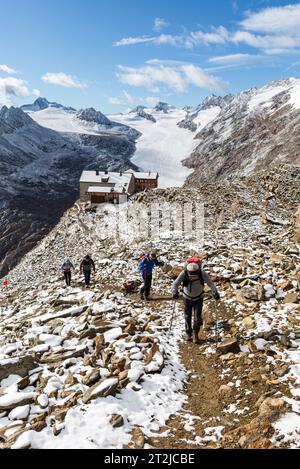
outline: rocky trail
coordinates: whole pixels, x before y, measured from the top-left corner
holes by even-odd
[[[227,195],[221,182],[211,194],[203,190],[179,189],[157,190],[136,197],[147,204],[162,197],[175,201],[205,199],[206,211],[205,245],[197,248],[221,294],[216,325],[216,306],[207,288],[201,346],[184,342],[183,304],[178,302],[170,331],[174,307],[169,288],[191,253],[189,239],[166,236],[148,241],[139,236],[120,242],[119,237],[108,236],[104,229],[112,221],[107,206],[93,211],[84,206],[75,206],[67,212],[55,228],[9,275],[10,286],[0,291],[0,447],[5,448],[270,448],[299,448],[300,399],[299,386],[300,305],[299,197],[299,173],[293,168],[274,172],[257,179],[255,187],[252,178],[235,181]],[[156,269],[152,301],[142,303],[137,293],[140,280],[137,264],[139,253],[144,249],[157,251],[166,264],[164,271]],[[90,289],[85,289],[78,269],[81,257],[90,252],[98,268]],[[72,287],[65,288],[59,270],[59,261],[67,255],[76,266]],[[223,199],[223,211],[218,211],[218,201]]]

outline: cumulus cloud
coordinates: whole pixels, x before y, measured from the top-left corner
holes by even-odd
[[[64,87],[68,88],[72,88],[83,89],[87,88],[87,84],[82,81],[80,81],[75,77],[71,75],[68,75],[62,72],[58,73],[46,73],[43,77],[42,75],[42,80],[46,83]]]
[[[240,25],[243,29],[250,31],[265,33],[293,33],[299,34],[300,22],[300,4],[293,5],[288,5],[281,7],[269,7],[257,12],[246,12],[246,19],[241,22]]]
[[[12,74],[16,74],[17,72],[16,70],[4,64],[0,65],[0,72],[3,72],[11,75]]]
[[[117,76],[121,82],[134,87],[144,87],[155,93],[160,93],[160,86],[164,86],[169,89],[178,93],[183,93],[187,91],[190,84],[200,88],[223,90],[224,86],[219,79],[209,74],[199,67],[192,64],[183,64],[176,66],[169,66],[163,65],[155,66],[148,65],[138,68],[119,66]]]
[[[158,32],[159,32],[163,29],[169,26],[169,24],[162,18],[157,17],[156,19],[155,17],[153,29]]]
[[[2,104],[11,105],[12,102],[11,97],[23,97],[27,96],[31,94],[29,90],[28,85],[24,80],[18,79],[14,77],[6,77],[4,78],[0,77],[0,103]]]

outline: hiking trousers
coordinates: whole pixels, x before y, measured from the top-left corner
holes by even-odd
[[[84,270],[83,272],[84,274],[85,281],[85,285],[88,286],[90,285],[91,273],[90,269],[89,271]]]
[[[141,294],[144,294],[147,299],[150,295],[150,293],[152,285],[152,278],[153,278],[152,274],[144,274],[143,276],[144,284],[140,290]]]
[[[71,271],[68,271],[64,272],[64,273],[66,284],[67,286],[71,286]]]
[[[185,322],[186,334],[191,335],[193,331],[198,334],[203,323],[202,315],[203,305],[203,298],[195,301],[184,298],[185,316]]]

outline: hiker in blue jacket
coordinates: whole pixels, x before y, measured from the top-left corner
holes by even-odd
[[[141,288],[140,293],[142,301],[143,300],[149,301],[150,297],[150,293],[152,285],[153,271],[154,267],[162,267],[164,264],[164,262],[158,260],[156,253],[152,253],[145,256],[139,265],[139,269],[142,273],[144,284]]]

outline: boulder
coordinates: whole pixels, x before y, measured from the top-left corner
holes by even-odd
[[[110,420],[110,424],[111,424],[113,428],[119,428],[123,426],[124,426],[124,418],[120,415],[112,415],[112,416]]]
[[[119,381],[118,378],[109,378],[100,381],[93,386],[88,390],[87,390],[83,396],[83,402],[86,404],[93,400],[101,397],[114,396],[116,394]]]
[[[33,392],[29,393],[14,392],[7,394],[6,394],[0,397],[0,412],[4,412],[15,408],[16,407],[20,407],[25,406],[34,402],[36,395],[37,394]]]
[[[240,348],[237,339],[232,337],[232,338],[227,339],[220,344],[217,349],[222,355],[224,355],[231,352],[232,353],[238,353],[240,352]]]
[[[82,383],[87,386],[91,386],[93,385],[100,380],[100,371],[98,370],[94,371],[93,371],[89,374],[83,379]]]
[[[242,322],[242,325],[247,329],[254,329],[256,325],[255,321],[249,316],[245,318],[244,318]]]
[[[294,304],[298,303],[298,297],[297,293],[290,293],[286,295],[283,301],[284,304]]]
[[[27,376],[28,372],[32,370],[38,366],[33,356],[24,356],[24,357],[0,360],[0,381],[6,378],[11,375],[18,375],[24,378]]]

